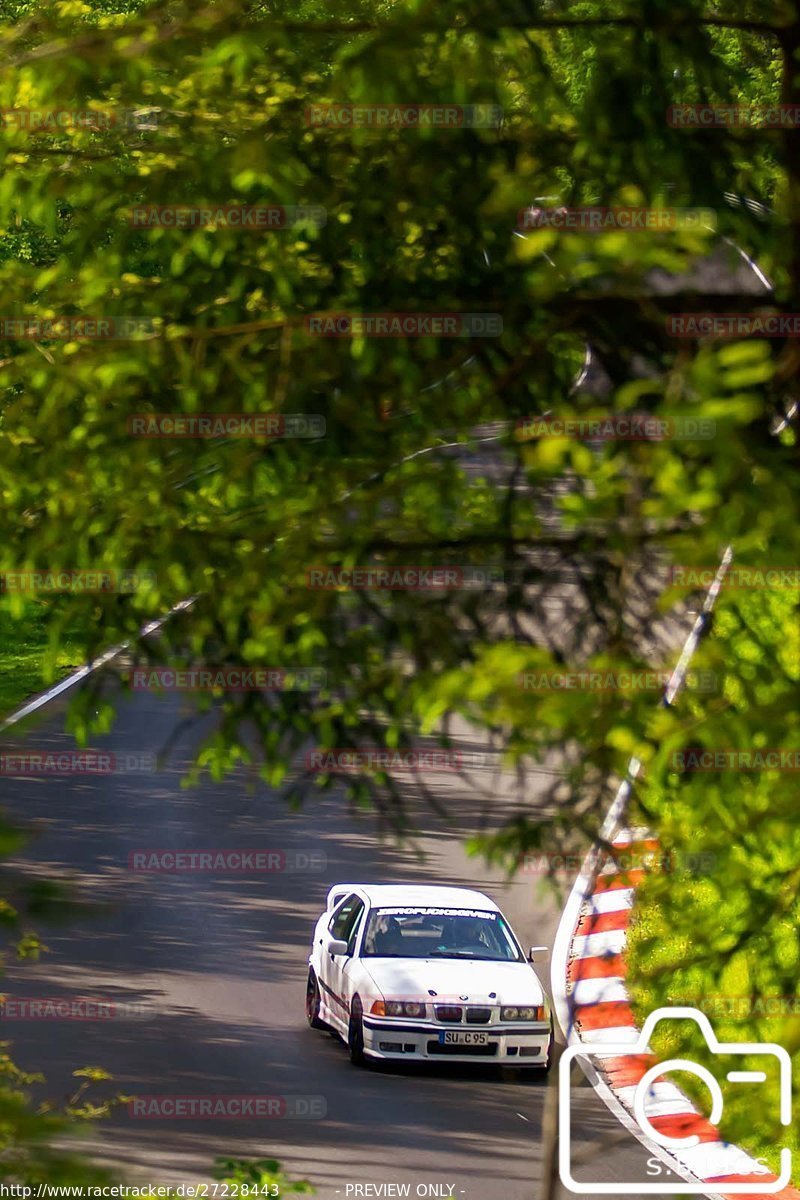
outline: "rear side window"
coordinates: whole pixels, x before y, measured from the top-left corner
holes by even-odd
[[[333,937],[350,943],[351,936],[357,927],[359,919],[364,909],[364,905],[358,896],[353,894],[338,908],[332,919],[329,928]]]

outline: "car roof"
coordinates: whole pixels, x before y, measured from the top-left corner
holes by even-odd
[[[493,911],[499,911],[497,904],[483,893],[477,890],[448,886],[404,884],[353,884],[368,900],[371,907],[400,906],[460,907],[477,908]]]

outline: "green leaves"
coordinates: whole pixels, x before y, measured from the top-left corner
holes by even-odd
[[[291,1180],[284,1175],[277,1160],[267,1159],[249,1160],[220,1157],[215,1160],[213,1177],[233,1186],[237,1189],[243,1185],[256,1188],[258,1195],[310,1194],[315,1190],[307,1180]]]
[[[89,654],[130,638],[135,659],[325,670],[319,690],[205,696],[208,734],[185,785],[242,771],[298,800],[340,780],[302,767],[308,747],[413,746],[423,735],[446,741],[457,716],[494,735],[509,765],[537,769],[542,800],[480,842],[510,864],[526,846],[586,844],[632,751],[647,765],[638,803],[668,847],[699,846],[720,857],[712,873],[675,890],[655,879],[643,893],[642,939],[631,948],[643,1003],[656,997],[665,969],[695,971],[685,986],[720,978],[728,957],[749,987],[755,958],[766,963],[758,986],[788,986],[795,825],[787,772],[682,771],[673,757],[688,749],[793,744],[798,676],[796,596],[758,587],[724,591],[698,667],[714,673],[714,689],[687,692],[677,713],[657,707],[658,686],[524,686],[524,675],[666,673],[700,592],[669,569],[713,568],[728,541],[742,565],[797,568],[796,434],[773,430],[796,397],[796,360],[781,341],[677,338],[668,318],[713,309],[742,313],[766,306],[737,254],[722,261],[731,241],[776,282],[775,308],[798,310],[787,265],[795,259],[786,140],[741,129],[692,131],[668,124],[667,104],[775,102],[781,53],[773,38],[701,23],[699,6],[623,5],[618,25],[597,26],[607,12],[591,0],[535,17],[465,5],[454,15],[420,2],[253,5],[109,3],[78,5],[8,9],[0,109],[113,113],[113,121],[0,126],[0,279],[9,320],[74,316],[140,320],[142,336],[32,337],[0,325],[0,568],[98,568],[151,573],[133,591],[46,596],[52,672],[74,644]],[[520,212],[534,205],[712,208],[717,228],[593,232],[517,229]],[[324,420],[324,437],[147,438],[132,434],[129,418],[157,414],[308,414]],[[309,323],[314,314],[495,314],[503,323],[497,336],[323,336]],[[258,230],[192,222],[136,225],[133,212],[251,205],[324,208],[327,219]],[[449,588],[311,586],[308,570],[449,569],[465,582]],[[378,803],[396,831],[408,828],[398,780],[374,773],[344,781],[351,800]],[[110,728],[114,709],[88,688],[76,700],[68,725],[81,745]],[[582,433],[579,423],[641,414],[663,423],[659,437]],[[457,111],[448,127],[389,123],[374,114],[389,107]],[[136,643],[139,626],[191,594],[198,600],[146,647]],[[468,105],[499,105],[501,125],[472,123]],[[334,105],[362,120],[316,121],[308,111]],[[519,426],[544,414],[563,428],[521,436]],[[1,605],[20,617],[31,600],[7,592]],[[781,220],[754,215],[748,197],[781,211]]]

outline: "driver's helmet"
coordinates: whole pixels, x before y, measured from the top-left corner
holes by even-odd
[[[373,939],[374,953],[379,954],[386,954],[399,953],[402,949],[402,933],[400,925],[396,918],[392,916],[381,916],[378,920]]]
[[[447,927],[443,931],[443,939],[449,945],[455,948],[472,946],[484,943],[483,932],[483,922],[478,918],[453,918],[448,923]]]

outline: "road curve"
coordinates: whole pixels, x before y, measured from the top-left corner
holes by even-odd
[[[167,765],[159,771],[3,779],[3,798],[9,815],[32,831],[32,840],[11,867],[28,879],[70,878],[80,910],[68,921],[35,921],[50,951],[37,963],[10,963],[5,983],[8,998],[103,997],[135,1003],[140,1013],[84,1021],[4,1018],[18,1065],[47,1073],[47,1094],[63,1098],[74,1087],[73,1069],[100,1064],[114,1074],[114,1088],[130,1095],[255,1095],[315,1097],[325,1117],[266,1119],[133,1119],[125,1106],[91,1131],[83,1151],[112,1169],[117,1181],[175,1184],[207,1180],[214,1155],[278,1157],[290,1175],[310,1178],[322,1199],[398,1194],[456,1196],[471,1200],[529,1200],[540,1193],[543,1083],[518,1081],[496,1068],[357,1071],[336,1039],[307,1029],[302,1008],[307,952],[313,923],[334,880],[462,883],[487,891],[501,904],[524,942],[551,942],[560,915],[558,901],[528,875],[510,882],[465,856],[461,842],[489,815],[494,821],[516,803],[509,781],[483,769],[468,783],[440,774],[425,778],[450,808],[450,822],[426,816],[419,850],[380,840],[372,815],[350,815],[339,798],[313,799],[302,812],[289,812],[280,797],[261,785],[249,792],[243,776],[182,790],[180,780],[199,734],[196,725],[180,726],[192,709],[182,697],[140,693],[122,700],[117,727],[92,745],[119,755],[160,751],[173,732],[177,734]],[[130,871],[129,854],[143,848],[204,850],[216,847],[325,855],[324,868],[261,874],[156,874]],[[596,1163],[596,1179],[603,1182],[647,1180],[644,1150],[620,1138],[619,1127],[591,1091],[584,1087],[574,1101],[575,1152]],[[74,742],[63,732],[65,701],[59,699],[24,734],[12,729],[0,749],[72,750]],[[399,1192],[366,1189],[380,1184],[398,1184]],[[409,803],[420,804],[409,781]]]

